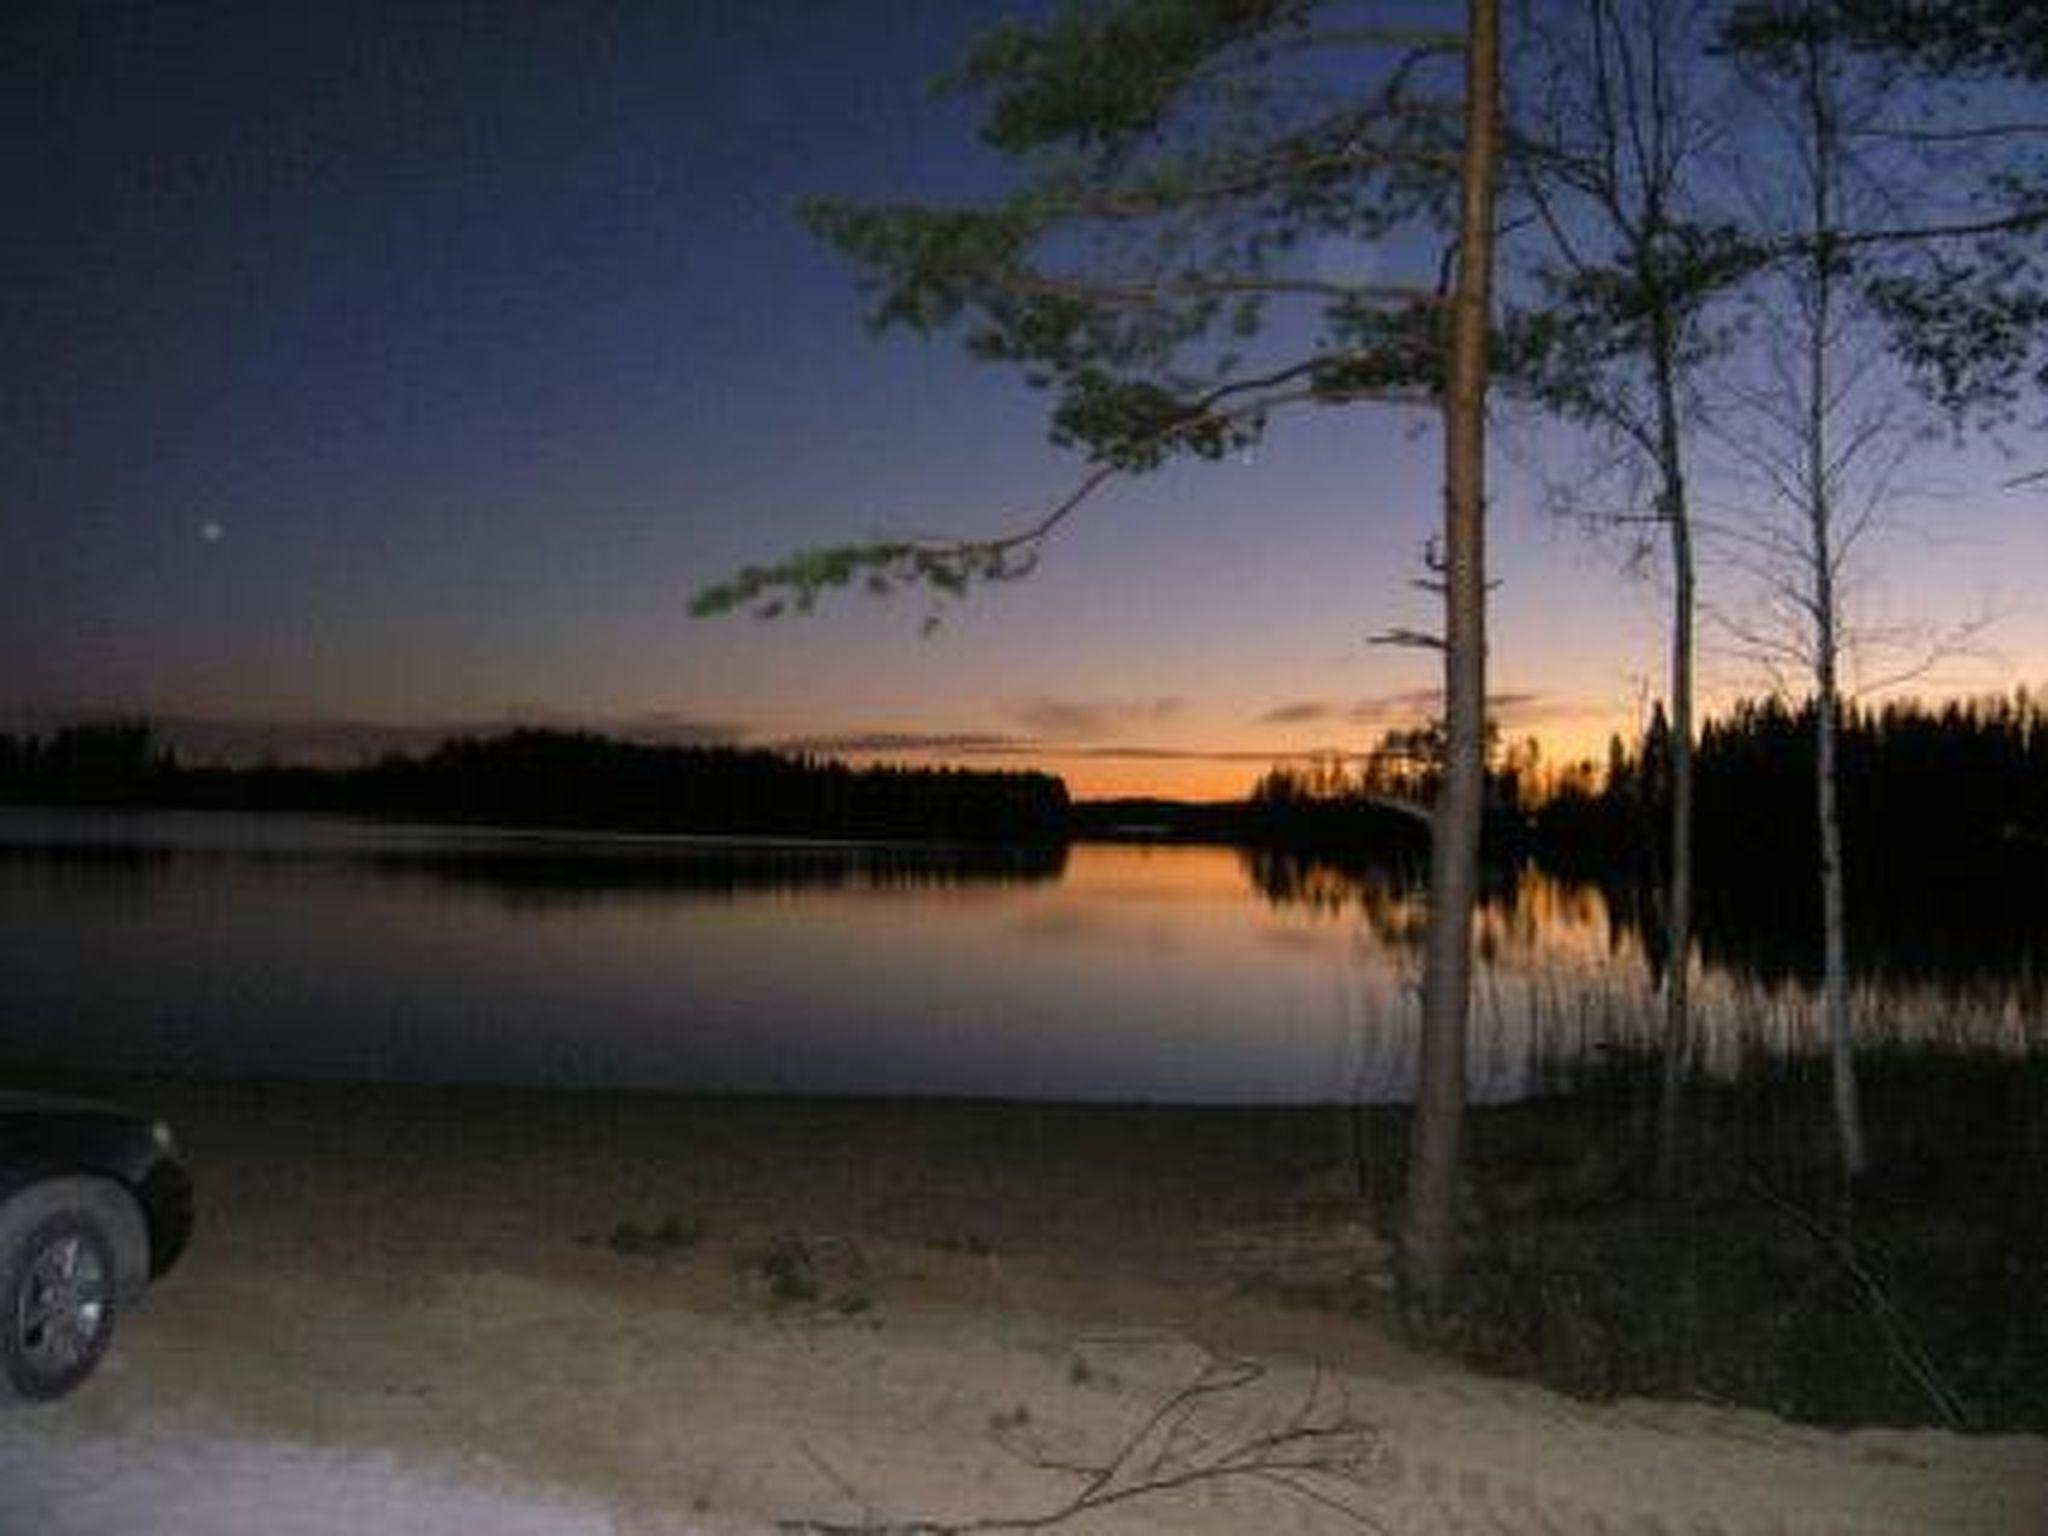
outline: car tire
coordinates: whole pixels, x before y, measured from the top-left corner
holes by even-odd
[[[83,1383],[99,1365],[112,1340],[121,1291],[119,1235],[136,1220],[122,1193],[95,1180],[67,1178],[32,1186],[0,1206],[0,1401],[44,1402],[62,1397]]]

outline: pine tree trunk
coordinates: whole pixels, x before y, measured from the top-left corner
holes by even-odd
[[[1466,47],[1466,93],[1461,228],[1444,403],[1446,456],[1444,571],[1446,763],[1433,820],[1428,929],[1422,997],[1421,1053],[1402,1247],[1402,1277],[1410,1295],[1427,1305],[1443,1300],[1455,1262],[1457,1189],[1465,1103],[1472,917],[1477,895],[1485,752],[1485,569],[1484,565],[1486,350],[1491,294],[1499,81],[1499,0],[1472,0]]]

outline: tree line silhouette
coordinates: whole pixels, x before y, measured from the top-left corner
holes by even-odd
[[[47,804],[337,813],[445,823],[719,835],[1037,843],[1064,839],[1068,798],[1063,781],[1047,773],[882,766],[856,768],[834,760],[734,747],[666,747],[627,742],[591,733],[525,729],[486,737],[458,736],[421,755],[393,754],[353,768],[182,766],[154,728],[140,721],[70,726],[41,739],[0,736],[0,799]]]
[[[2043,954],[2043,897],[2048,895],[2048,715],[2024,690],[2012,696],[1937,704],[1907,701],[1839,711],[1841,809],[1850,942],[1861,973],[1900,977],[1953,975],[1964,960],[2003,951]],[[1696,751],[1700,949],[1709,960],[1734,959],[1776,974],[1807,976],[1817,952],[1821,900],[1814,871],[1818,832],[1813,796],[1814,704],[1768,699],[1740,703],[1702,729]],[[1536,857],[1552,872],[1600,881],[1614,905],[1643,927],[1646,947],[1657,958],[1657,892],[1668,855],[1670,730],[1659,710],[1637,744],[1612,741],[1604,773],[1586,768],[1562,778],[1532,814]]]
[[[1430,810],[1435,804],[1447,742],[1440,724],[1387,731],[1350,766],[1334,758],[1302,766],[1277,765],[1259,778],[1242,810],[1240,843],[1293,854],[1334,856],[1399,875],[1420,875],[1430,856]],[[1487,756],[1481,794],[1481,848],[1487,866],[1482,879],[1531,855],[1529,808],[1541,791],[1540,752],[1533,739],[1505,741],[1495,721],[1486,725]]]
[[[1219,842],[1412,876],[1427,856],[1427,827],[1408,807],[1427,803],[1430,770],[1428,732],[1395,733],[1354,766],[1275,767],[1239,803],[1197,806],[1150,800],[1071,805],[1063,781],[1043,772],[867,767],[758,749],[648,746],[586,733],[534,730],[455,738],[421,755],[394,754],[353,768],[185,766],[147,721],[68,726],[45,737],[0,735],[0,799],[51,804],[338,813],[432,822],[654,832],[1035,844],[1107,836]],[[1841,712],[1842,795],[1852,935],[1861,964],[1882,975],[1953,974],[1958,961],[2018,945],[2033,953],[2048,891],[2048,713],[2024,691],[2009,697],[1937,704],[1909,701]],[[1697,750],[1701,953],[1774,974],[1809,975],[1819,919],[1813,866],[1812,705],[1768,699],[1741,702],[1703,728]],[[1488,783],[1488,850],[1497,871],[1531,857],[1550,873],[1601,883],[1613,909],[1659,965],[1658,894],[1668,854],[1670,730],[1660,710],[1637,742],[1611,741],[1606,762],[1543,773],[1525,746],[1499,750]]]

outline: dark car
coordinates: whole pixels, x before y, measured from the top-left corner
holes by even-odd
[[[192,1181],[164,1123],[109,1105],[84,1100],[0,1091],[0,1400],[53,1400],[86,1380],[108,1349],[117,1315],[139,1300],[150,1281],[174,1264],[190,1239],[194,1213]]]

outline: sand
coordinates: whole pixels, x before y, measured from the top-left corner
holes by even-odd
[[[67,1403],[0,1418],[0,1530],[75,1536],[496,1532],[519,1536],[631,1536],[1039,1520],[1087,1502],[1060,1530],[1111,1532],[1668,1533],[2013,1533],[2048,1532],[2048,1440],[1914,1431],[1821,1432],[1744,1410],[1689,1403],[1584,1404],[1407,1351],[1346,1305],[1384,1278],[1386,1253],[1337,1194],[1335,1120],[1310,1113],[761,1102],[264,1085],[123,1084],[121,1095],[172,1117],[201,1181],[203,1225],[190,1257],[124,1325],[103,1374]]]

